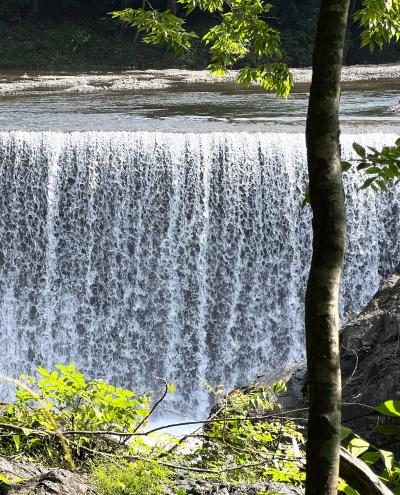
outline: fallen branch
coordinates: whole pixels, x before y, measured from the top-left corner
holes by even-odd
[[[192,472],[220,475],[227,472],[260,466],[275,459],[290,461],[297,461],[303,465],[302,459],[293,458],[284,456],[277,456],[270,453],[273,457],[270,459],[265,459],[254,463],[244,464],[232,466],[218,470],[213,469],[199,468],[188,466],[175,464],[155,459],[148,458],[141,456],[131,456],[133,455],[122,456],[122,459],[130,461],[140,461],[157,464],[174,469]],[[83,450],[91,453],[109,458],[114,458],[113,454],[81,446],[80,448]]]
[[[345,448],[341,447],[340,456],[340,477],[346,481],[352,488],[358,491],[360,495],[393,495],[393,493],[363,461],[351,455]]]
[[[155,432],[171,428],[194,425],[209,424],[225,422],[248,421],[250,422],[263,420],[277,418],[282,418],[283,415],[287,415],[293,412],[304,410],[307,408],[303,408],[290,411],[286,411],[274,414],[260,416],[242,417],[237,417],[216,419],[200,420],[184,422],[173,423],[156,427],[150,430],[139,432],[140,431],[132,432],[124,432],[101,430],[67,430],[62,433],[67,436],[76,434],[87,435],[104,435],[119,436],[123,437],[128,436],[147,436]],[[293,420],[294,418],[290,417],[287,419]]]

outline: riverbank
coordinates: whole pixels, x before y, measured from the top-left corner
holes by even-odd
[[[54,73],[47,71],[43,72],[5,71],[0,75],[0,95],[10,95],[32,90],[61,90],[73,93],[87,93],[103,91],[124,91],[162,89],[173,87],[177,85],[208,84],[213,85],[234,83],[237,76],[237,71],[230,71],[228,75],[222,78],[217,78],[206,70],[168,69],[150,69],[148,70],[131,70],[101,73],[93,71],[84,73],[66,72]],[[348,85],[362,83],[380,83],[385,84],[396,89],[400,83],[400,63],[385,65],[369,65],[347,66],[343,68],[342,81]],[[310,68],[296,69],[292,69],[296,84],[303,86],[310,84],[312,72]]]

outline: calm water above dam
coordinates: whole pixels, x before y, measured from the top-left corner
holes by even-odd
[[[28,76],[22,77],[10,74],[0,77],[0,129],[58,130],[127,130],[214,131],[256,131],[275,132],[280,130],[299,131],[304,127],[308,95],[306,85],[299,85],[287,101],[254,87],[250,88],[240,87],[233,83],[178,82],[174,79],[167,80],[160,76],[152,78],[146,75],[141,78],[130,75],[102,75]],[[341,120],[344,127],[361,128],[366,132],[376,130],[377,126],[387,129],[400,124],[400,109],[394,110],[400,102],[400,79],[396,80],[345,83],[341,102]]]

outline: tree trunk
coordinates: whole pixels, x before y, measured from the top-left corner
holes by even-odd
[[[170,12],[175,15],[177,11],[177,7],[176,0],[167,0],[167,10],[168,10],[172,11]]]
[[[310,402],[308,428],[306,495],[336,495],[338,483],[341,417],[341,388],[339,350],[339,324],[338,301],[346,244],[346,215],[342,181],[339,136],[339,120],[340,78],[349,4],[350,0],[322,0],[313,56],[313,75],[310,93],[306,135],[307,144],[310,200],[313,213],[313,252],[306,297],[305,319]]]
[[[32,6],[30,14],[33,17],[37,17],[39,13],[39,0],[33,0],[32,2]]]
[[[133,43],[133,62],[135,66],[137,63],[137,49],[139,40],[140,32],[137,28],[134,38]],[[140,9],[145,9],[146,4],[146,0],[142,0]]]

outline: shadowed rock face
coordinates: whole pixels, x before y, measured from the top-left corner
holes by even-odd
[[[343,424],[350,427],[357,433],[382,446],[383,439],[377,436],[373,431],[377,425],[387,422],[396,422],[395,418],[391,419],[378,416],[372,408],[388,399],[400,400],[400,264],[395,271],[383,284],[365,308],[342,328],[340,341],[341,347],[341,360],[343,391]],[[258,379],[258,385],[271,384],[279,380],[285,380],[287,384],[287,392],[281,395],[280,400],[285,410],[296,410],[295,416],[306,418],[307,412],[307,383],[306,362],[304,360],[277,372],[267,373]],[[400,446],[391,441],[390,450],[399,452]]]
[[[382,422],[382,418],[378,418],[368,406],[373,406],[390,399],[400,399],[400,264],[396,270],[381,287],[363,311],[344,327],[341,337],[343,388],[343,420],[362,434],[368,434],[374,423]]]

